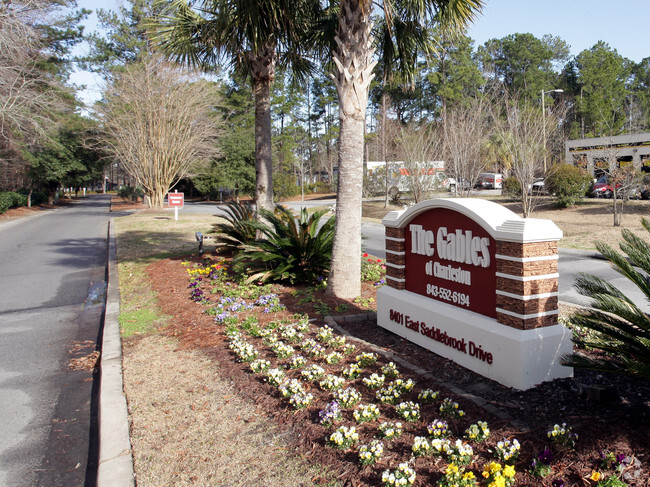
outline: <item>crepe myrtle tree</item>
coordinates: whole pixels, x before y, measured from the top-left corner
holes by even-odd
[[[416,204],[430,197],[431,193],[437,189],[438,181],[433,161],[441,161],[442,151],[442,131],[438,128],[426,125],[419,127],[413,124],[401,128],[397,139],[397,143],[403,158],[407,187],[411,191],[415,205]]]
[[[371,0],[340,0],[336,10],[337,26],[332,60],[334,65],[332,76],[338,92],[340,128],[338,163],[339,173],[336,212],[336,223],[331,270],[327,291],[340,298],[350,298],[360,295],[361,214],[363,175],[364,129],[369,88],[376,63],[372,19],[375,3]],[[390,48],[383,47],[382,59],[390,59],[391,54],[405,62],[399,67],[407,74],[413,75],[417,62],[417,53],[432,50],[431,36],[427,34],[429,27],[434,24],[462,27],[469,23],[480,10],[483,0],[384,0],[382,5],[388,25],[384,31],[390,36]]]
[[[147,202],[151,207],[162,208],[166,193],[195,166],[205,163],[218,154],[216,143],[218,123],[213,111],[216,100],[212,84],[189,72],[185,72],[156,56],[152,56],[138,63],[130,65],[115,75],[104,94],[104,103],[98,106],[103,128],[100,134],[100,139],[106,151],[134,180],[137,185],[143,188]]]
[[[608,180],[613,192],[613,226],[621,226],[622,217],[624,212],[625,203],[632,197],[636,197],[639,192],[642,183],[643,175],[640,170],[636,169],[633,165],[628,165],[614,170]]]
[[[446,121],[444,125],[444,154],[442,158],[445,162],[445,172],[456,180],[456,196],[468,197],[477,181],[480,174],[486,166],[485,157],[486,148],[492,132],[492,125],[490,115],[492,99],[485,95],[469,101],[468,105],[457,107],[446,115]]]

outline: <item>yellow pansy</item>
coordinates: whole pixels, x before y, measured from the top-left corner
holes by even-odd
[[[449,474],[458,473],[458,465],[457,467],[454,463],[450,463],[452,464],[449,464],[446,470],[446,474],[449,475]]]
[[[590,478],[595,481],[599,481],[602,477],[602,474],[596,471],[593,471]]]
[[[503,473],[505,477],[507,477],[511,478],[515,476],[515,470],[514,466],[510,465],[508,465],[504,468],[504,472]]]

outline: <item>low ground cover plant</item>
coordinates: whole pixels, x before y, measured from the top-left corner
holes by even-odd
[[[233,311],[232,304],[247,301],[237,297],[238,282],[224,268],[228,264],[220,259],[218,266],[207,260],[199,264],[186,263],[189,278],[188,299],[193,299],[198,288],[210,299],[195,302],[207,312],[223,300],[212,289],[230,289],[232,301],[221,306],[229,314],[225,319],[214,316],[215,333],[225,334],[234,360],[265,384],[270,394],[305,421],[322,429],[322,445],[314,448],[330,448],[341,455],[341,462],[356,461],[360,467],[372,469],[377,486],[415,485],[420,475],[426,475],[426,485],[490,486],[539,485],[534,479],[544,479],[545,485],[564,486],[564,479],[555,474],[558,458],[566,465],[579,441],[571,425],[565,423],[552,425],[523,447],[515,436],[496,436],[491,430],[488,418],[465,413],[466,404],[448,392],[431,389],[373,351],[352,347],[335,329],[310,322],[308,315],[288,315],[280,306],[264,314],[263,306],[242,305]],[[602,459],[594,459],[594,469],[585,486],[625,485],[621,479],[626,465],[618,452],[607,452]],[[241,285],[242,293],[256,296],[247,286]],[[272,294],[273,288],[264,287],[264,296]],[[266,315],[264,321],[250,318],[262,314]],[[338,360],[330,360],[335,352]]]

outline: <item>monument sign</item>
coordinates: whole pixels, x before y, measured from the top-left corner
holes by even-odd
[[[561,230],[550,220],[524,219],[502,206],[482,199],[429,199],[402,212],[390,212],[383,220],[386,230],[386,247],[387,285],[378,291],[378,324],[469,369],[510,387],[527,389],[547,380],[572,376],[573,369],[559,365],[559,357],[572,351],[571,333],[557,322],[558,304],[557,242],[562,236]]]

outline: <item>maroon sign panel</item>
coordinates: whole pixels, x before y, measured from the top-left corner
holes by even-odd
[[[422,213],[413,218],[405,227],[405,281],[406,290],[487,316],[496,318],[496,257],[496,244],[494,239],[475,221],[456,211],[444,208],[435,208]]]
[[[171,207],[178,207],[182,208],[184,205],[184,193],[168,193],[168,206]]]

